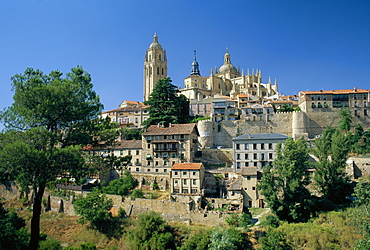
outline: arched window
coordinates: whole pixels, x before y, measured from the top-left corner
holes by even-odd
[[[164,68],[162,68],[162,75],[164,75]]]
[[[157,75],[159,75],[159,67],[157,67]]]

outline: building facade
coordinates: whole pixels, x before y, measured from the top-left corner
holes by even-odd
[[[201,195],[203,188],[203,182],[205,174],[205,169],[202,163],[175,163],[171,169],[171,193],[176,194],[186,194]]]
[[[275,152],[276,146],[279,142],[284,143],[288,136],[276,133],[267,133],[265,134],[245,134],[235,138],[232,140],[233,144],[233,165],[234,171],[239,172],[241,171],[243,167],[255,167],[258,171],[262,171],[263,167],[272,162],[276,158],[276,154]]]
[[[354,116],[359,117],[367,117],[370,113],[370,107],[369,103],[370,99],[370,90],[366,90],[354,88],[353,89],[333,90],[306,91],[301,91],[299,94],[299,105],[302,111],[309,113],[310,112],[338,112],[342,108],[348,108],[352,111]]]
[[[169,173],[172,166],[176,163],[186,163],[194,161],[195,153],[198,149],[198,139],[199,133],[196,124],[192,123],[188,124],[171,124],[167,127],[160,125],[151,125],[142,135],[142,141],[143,153],[142,162],[145,167],[145,172],[160,172]]]

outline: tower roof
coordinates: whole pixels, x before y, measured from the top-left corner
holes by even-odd
[[[153,40],[154,41],[150,44],[149,48],[152,48],[153,50],[153,48],[162,50],[162,46],[158,43],[158,37],[156,33],[154,33]]]
[[[192,64],[191,76],[192,75],[200,75],[199,65],[197,61],[196,60],[196,50],[194,50],[194,60]]]

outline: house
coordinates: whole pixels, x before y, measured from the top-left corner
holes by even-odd
[[[175,163],[171,169],[171,193],[176,194],[185,194],[200,195],[202,194],[204,177],[205,175],[205,169],[202,163]]]
[[[143,152],[141,161],[146,172],[160,172],[169,173],[172,166],[176,163],[183,163],[194,162],[194,157],[198,147],[198,137],[199,135],[196,123],[191,123],[189,124],[169,124],[169,126],[159,125],[151,125],[142,135],[142,144]]]
[[[261,180],[261,172],[257,170],[257,167],[242,167],[241,173],[242,181],[243,207],[248,208],[254,207],[258,207],[263,208],[264,206],[264,202],[263,197],[260,193],[257,187],[258,182]]]
[[[365,117],[370,114],[370,108],[369,104],[370,98],[370,90],[358,89],[356,87],[352,89],[332,90],[306,91],[301,91],[299,94],[299,105],[302,111],[307,112],[338,112],[339,109],[348,107],[352,111],[354,115],[358,117],[360,116]]]
[[[275,159],[276,155],[275,151],[277,143],[282,142],[282,143],[289,137],[283,134],[273,133],[266,133],[264,134],[245,134],[238,137],[232,139],[233,145],[233,163],[234,171],[239,172],[241,171],[242,167],[256,167],[260,171],[268,164],[269,164]]]
[[[125,100],[121,103],[119,108],[117,109],[106,111],[101,114],[102,118],[108,117],[110,118],[112,122],[116,122],[122,127],[138,128],[142,128],[142,122],[149,118],[149,114],[147,110],[148,106],[145,106],[143,103],[139,102],[134,102]]]

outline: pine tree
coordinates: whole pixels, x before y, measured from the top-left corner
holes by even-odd
[[[143,122],[143,126],[147,127],[161,123],[167,125],[170,123],[178,124],[179,123],[184,123],[188,122],[189,118],[189,102],[184,95],[178,95],[178,88],[171,83],[172,81],[169,77],[162,79],[158,80],[152,92],[149,97],[148,101],[143,102],[145,105],[149,105],[148,111],[149,113],[149,118]]]

